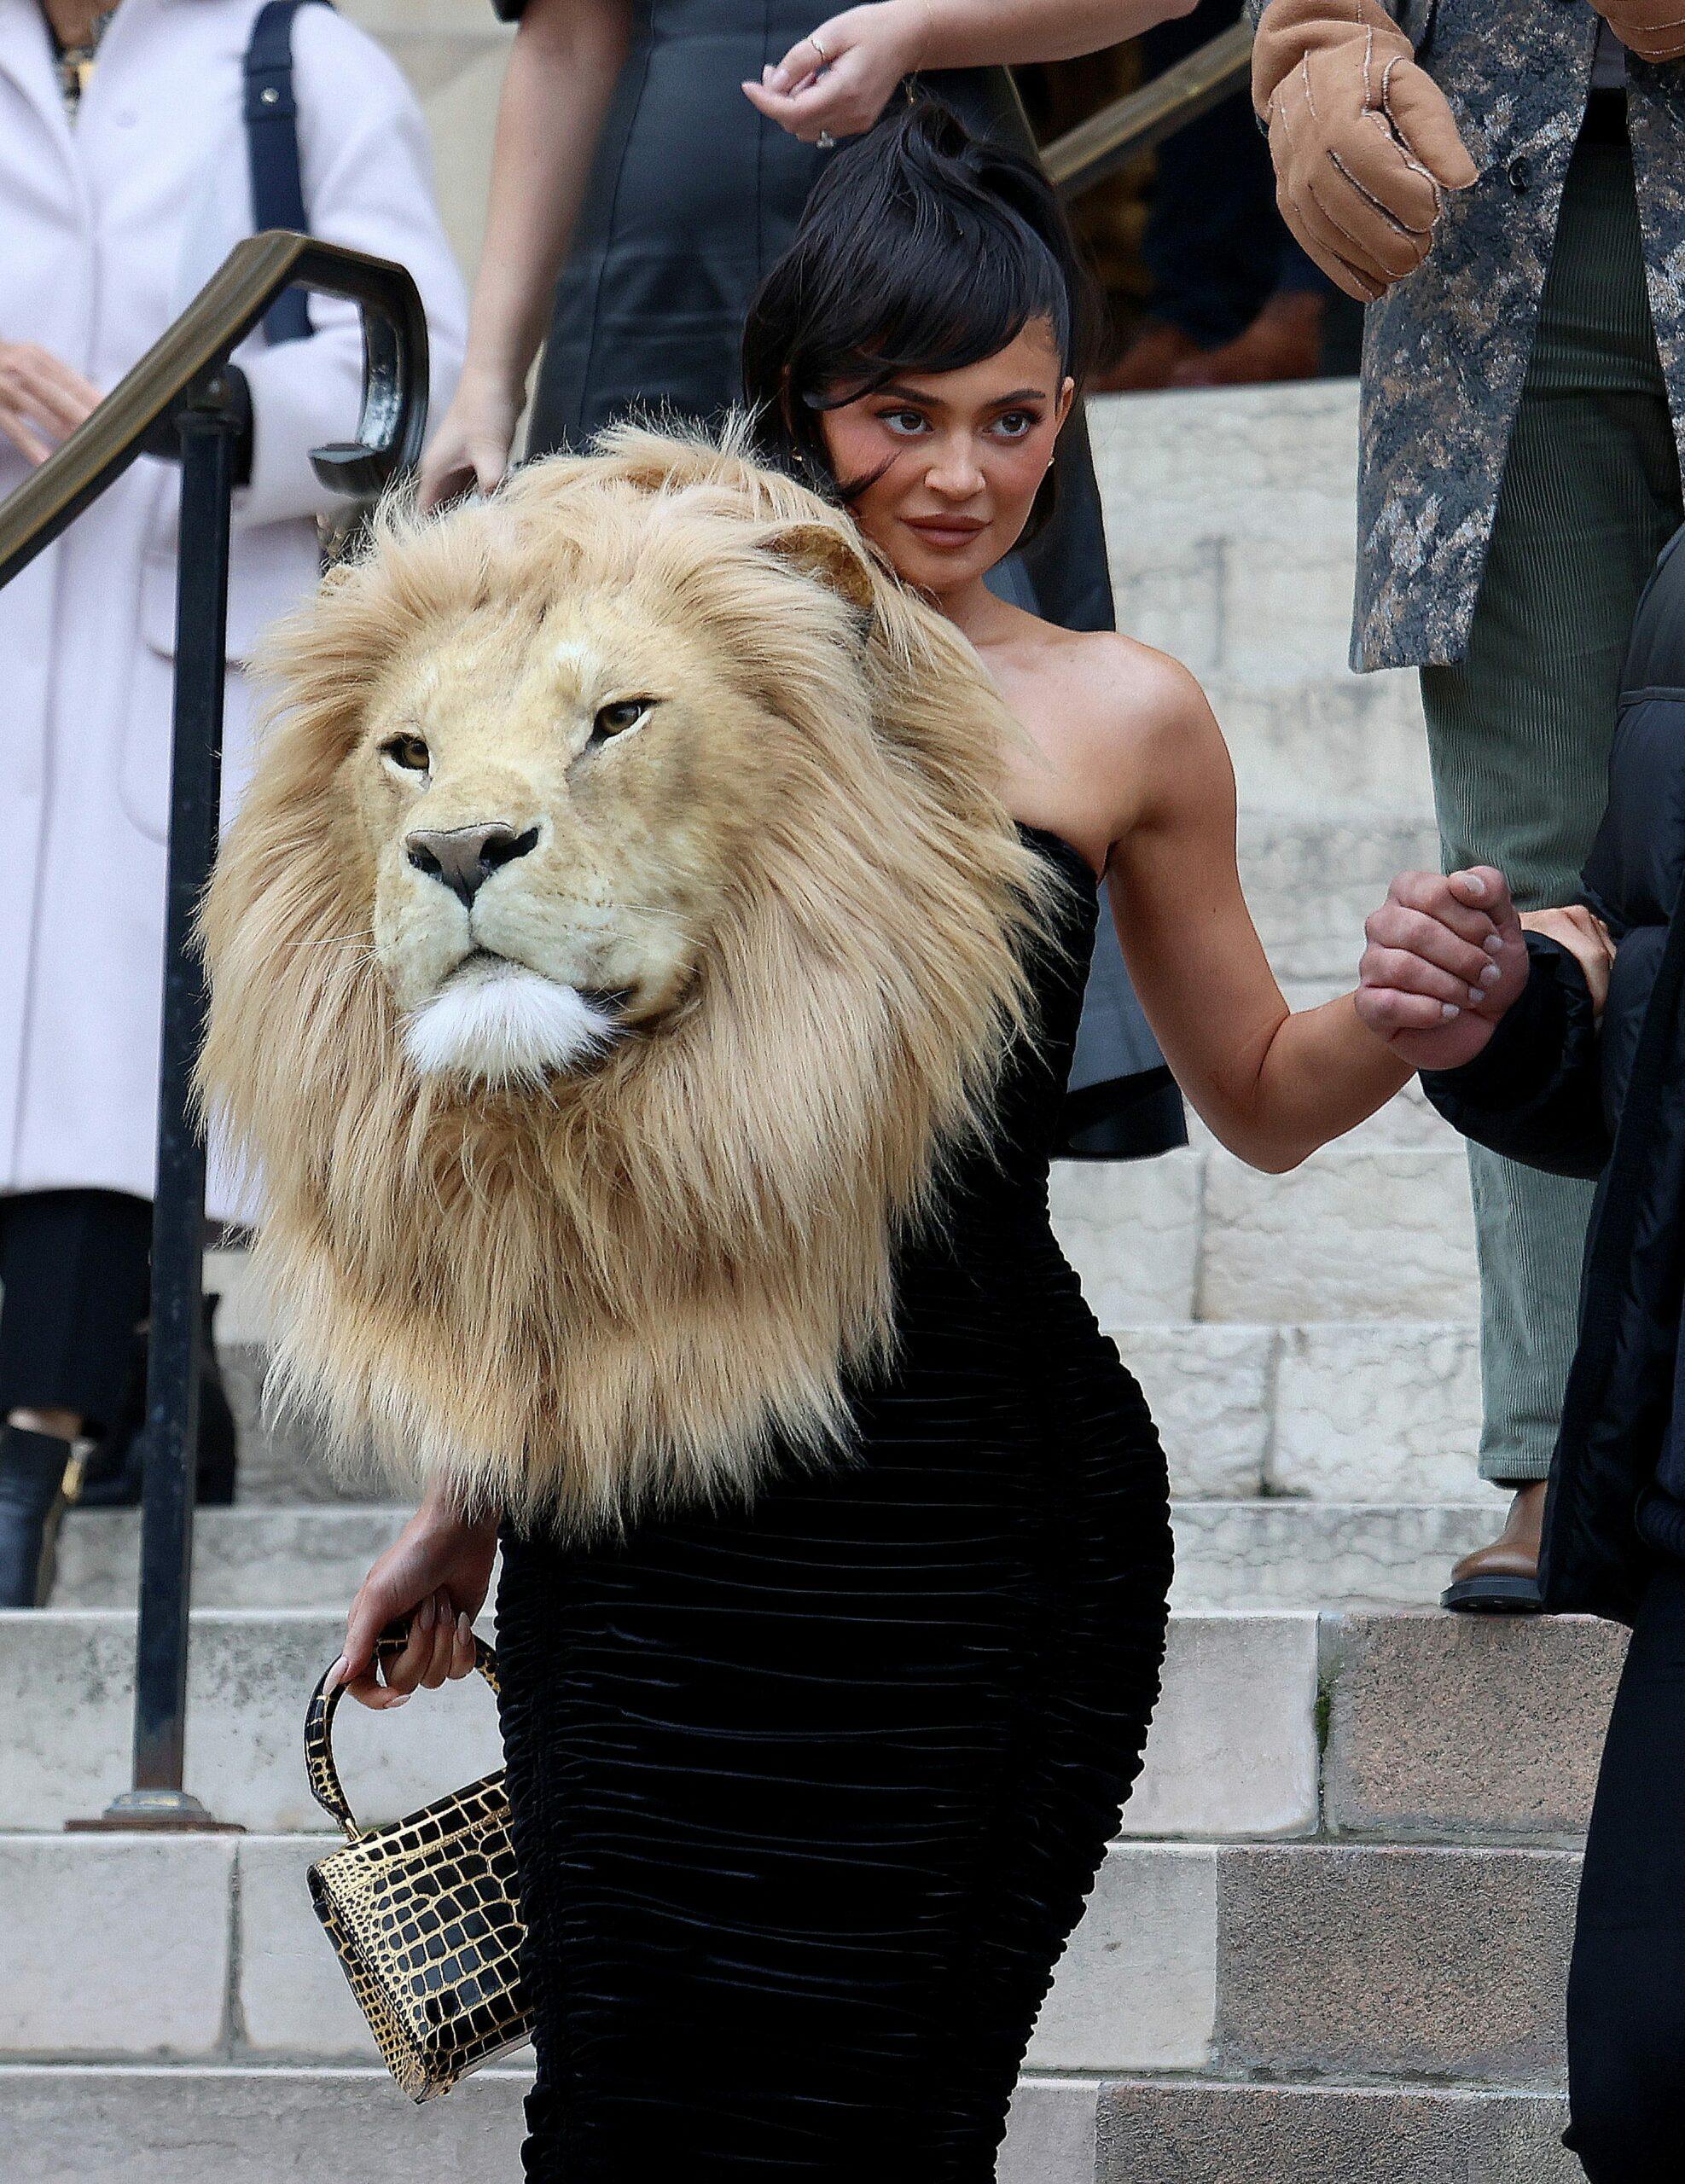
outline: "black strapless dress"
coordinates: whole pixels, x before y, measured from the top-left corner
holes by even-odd
[[[526,1910],[538,2065],[524,2173],[550,2183],[986,2184],[1029,2032],[1136,1774],[1159,1684],[1171,1562],[1165,1463],[1142,1394],[1089,1311],[1049,1228],[1045,1188],[1095,913],[1090,875],[1069,845],[1036,833],[1033,844],[1069,876],[1058,947],[1033,965],[1043,1037],[1021,1047],[1001,1089],[998,1141],[956,1177],[940,1228],[904,1252],[899,1271],[900,1359],[892,1380],[858,1392],[857,1449],[822,1469],[793,1467],[751,1505],[650,1522],[610,1546],[507,1538],[497,1615],[509,1786]]]

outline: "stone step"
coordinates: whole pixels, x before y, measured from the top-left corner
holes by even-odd
[[[0,2065],[0,2173],[9,2184],[411,2184],[426,2175],[455,2184],[512,2184],[519,2173],[522,2102],[532,2080],[520,2067],[494,2066],[462,2082],[447,2098],[418,2107],[401,2096],[384,2071],[364,2066]],[[1029,2075],[1020,2082],[999,2161],[998,2184],[1094,2184],[1097,2082]]]
[[[1214,2071],[1226,2077],[1319,2076],[1554,2088],[1561,2077],[1561,2007],[1579,1856],[1561,1849],[1194,1844],[1122,1844],[1111,1849],[1035,2030],[1026,2062],[1037,2072]],[[0,2057],[11,2061],[354,2064],[371,2059],[371,2037],[309,1906],[305,1875],[322,1838],[255,1835],[190,1838],[0,1835],[0,1936],[9,1976],[0,1985]]]
[[[1247,1473],[1248,1500],[1179,1500],[1172,1511],[1177,1542],[1174,1605],[1191,1611],[1425,1606],[1436,1602],[1451,1561],[1494,1533],[1508,1498],[1496,1490],[1455,1502],[1356,1504],[1288,1499],[1261,1493],[1262,1470]],[[251,1507],[200,1511],[195,1523],[194,1601],[200,1608],[344,1610],[374,1559],[397,1536],[409,1513],[403,1507]],[[72,1512],[61,1535],[55,1607],[123,1610],[136,1600],[138,1560],[138,1513]],[[1165,1419],[1176,1403],[1200,1400],[1198,1360],[1188,1359],[1170,1404],[1159,1395],[1157,1407]],[[1211,1391],[1205,1401],[1238,1407],[1245,1397],[1239,1385],[1231,1391]]]
[[[516,2175],[526,2071],[497,2066],[465,2081],[445,2100],[419,2108],[400,2098],[382,2071],[354,2066],[0,2065],[0,2171],[11,2184],[322,2184],[323,2178],[352,2178],[358,2184],[412,2184],[419,2173],[492,2182]],[[1558,2142],[1566,2111],[1559,2097],[1521,2089],[1290,2085],[1187,2079],[1066,2077],[1031,2073],[1020,2081],[997,2171],[997,2184],[1581,2184],[1578,2166]]]
[[[1584,1827],[1601,1737],[1625,1639],[1615,1627],[1577,1618],[1485,1621],[1423,1612],[1182,1611],[1172,1614],[1160,1702],[1122,1831],[1129,1838],[1286,1839],[1326,1833],[1389,1840],[1566,1842]],[[189,1670],[188,1784],[219,1818],[268,1833],[331,1830],[309,1795],[299,1750],[304,1711],[313,1682],[340,1649],[344,1618],[331,1612],[197,1610],[194,1615]],[[98,1813],[128,1776],[134,1630],[131,1614],[51,1609],[0,1614],[0,1705],[8,1725],[9,1765],[0,1778],[0,1830],[47,1830]],[[360,1819],[388,1820],[497,1766],[501,1757],[495,1707],[477,1684],[455,1684],[383,1716],[347,1705],[335,1732],[343,1780]]]
[[[1420,1505],[1312,1502],[1267,1497],[1236,1502],[1182,1500],[1173,1505],[1177,1563],[1172,1605],[1188,1611],[1367,1610],[1436,1606],[1454,1561],[1496,1534],[1508,1497],[1492,1489],[1484,1500]]]
[[[1317,1625],[1314,1614],[1177,1615],[1172,1621],[1162,1697],[1141,1780],[1125,1813],[1125,1833],[1150,1836],[1271,1837],[1305,1833],[1317,1825]],[[200,1609],[194,1612],[190,1652],[187,1774],[189,1786],[219,1818],[266,1833],[332,1829],[310,1797],[299,1752],[304,1712],[314,1682],[340,1651],[342,1612]],[[128,1779],[135,1619],[123,1612],[55,1609],[0,1613],[0,1713],[6,1721],[9,1764],[0,1776],[0,1829],[44,1830],[98,1813]],[[494,1704],[477,1683],[461,1683],[378,1716],[352,1705],[342,1708],[334,1730],[341,1775],[359,1819],[392,1819],[499,1765],[501,1751]]]
[[[1341,1322],[1279,1327],[1202,1323],[1113,1327],[1121,1354],[1142,1383],[1164,1440],[1174,1494],[1182,1500],[1235,1501],[1264,1495],[1284,1501],[1432,1504],[1494,1498],[1474,1470],[1480,1414],[1478,1333],[1473,1323]]]
[[[1272,810],[1304,817],[1370,810],[1426,822],[1433,808],[1418,678],[1412,670],[1359,676],[1340,666],[1328,671],[1238,675],[1220,665],[1201,666],[1187,660],[1201,682],[1231,753],[1242,811],[1255,813]],[[1130,620],[1131,632],[1181,658],[1168,618],[1163,626]]]
[[[1049,1194],[1055,1227],[1096,1315],[1106,1327],[1192,1320],[1257,1323],[1351,1321],[1473,1322],[1479,1312],[1467,1168],[1461,1145],[1451,1136],[1421,1146],[1336,1143],[1321,1149],[1289,1176],[1261,1174],[1226,1153],[1192,1146],[1148,1163],[1055,1163]]]
[[[1107,2083],[1100,2092],[1095,2184],[1584,2184],[1579,2164],[1560,2144],[1566,2105],[1554,2095],[1514,2089],[1467,2090],[1434,2086],[1327,2086],[1128,2080]]]

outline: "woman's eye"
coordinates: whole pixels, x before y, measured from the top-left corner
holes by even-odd
[[[652,700],[640,698],[613,702],[601,708],[596,715],[593,725],[593,735],[598,737],[610,737],[625,732],[637,725],[649,711]]]
[[[382,755],[403,770],[424,773],[430,768],[430,752],[425,740],[415,734],[402,734],[391,739],[381,746]]]
[[[996,421],[996,430],[1009,439],[1021,439],[1035,429],[1039,420],[1036,414],[1026,410],[1006,412]]]
[[[880,414],[880,421],[892,433],[899,436],[913,436],[925,430],[926,420],[921,413],[909,410],[899,410]]]

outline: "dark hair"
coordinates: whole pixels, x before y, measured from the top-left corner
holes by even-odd
[[[743,384],[766,456],[846,502],[872,480],[836,480],[823,440],[822,415],[906,373],[959,369],[998,353],[1035,319],[1050,322],[1065,375],[1081,381],[1092,338],[1092,290],[1058,200],[1032,155],[974,137],[948,107],[924,96],[897,110],[833,158],[815,183],[792,246],[769,273],[749,309],[743,344]],[[1056,462],[1037,496],[1024,537],[1031,537],[1050,517],[1057,490]]]

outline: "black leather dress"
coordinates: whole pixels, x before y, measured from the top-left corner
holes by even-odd
[[[856,1393],[857,1443],[846,1458],[787,1472],[746,1506],[645,1523],[619,1543],[582,1548],[508,1538],[497,1612],[504,1727],[539,2061],[525,2173],[548,2184],[986,2184],[1029,2031],[1136,1772],[1158,1687],[1171,1563],[1165,1459],[1141,1393],[1090,1314],[1048,1224],[1046,1182],[1095,910],[1082,859],[1051,835],[1030,837],[1069,879],[1060,946],[1033,965],[1043,1036],[1021,1046],[1001,1090],[997,1141],[964,1165],[933,1232],[904,1252],[898,1270],[899,1359],[892,1378]]]

